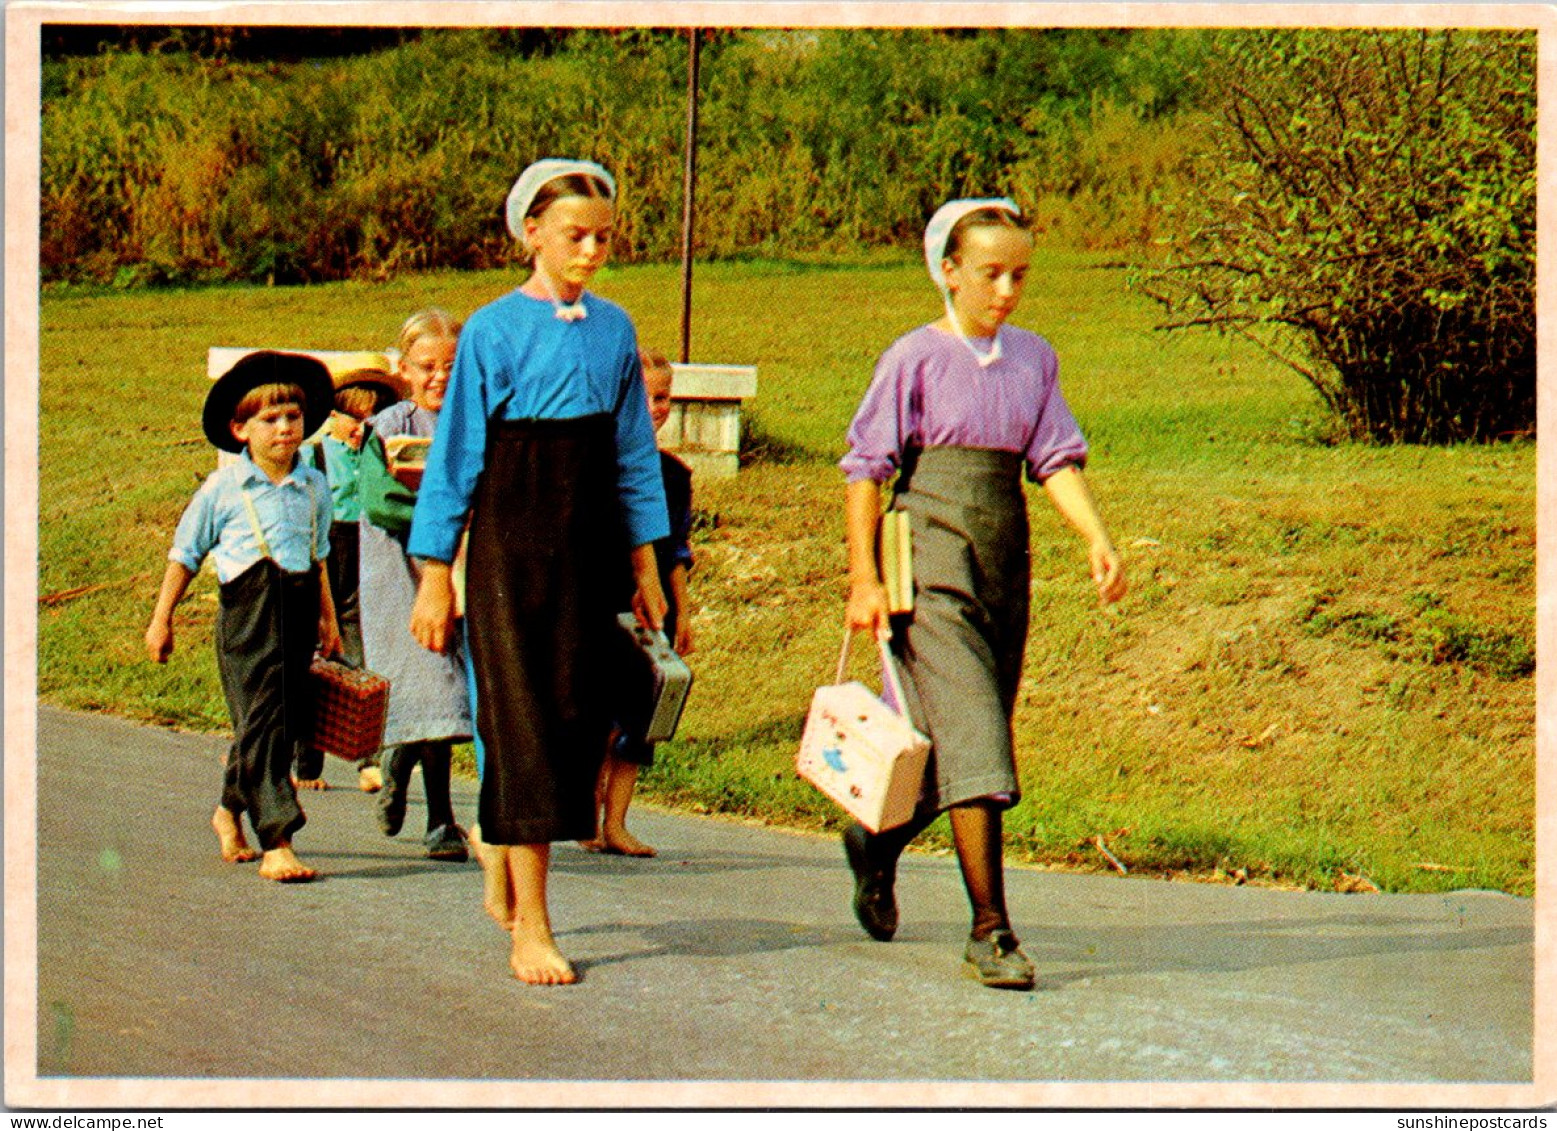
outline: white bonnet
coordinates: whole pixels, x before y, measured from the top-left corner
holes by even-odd
[[[540,189],[547,183],[558,178],[573,175],[585,175],[597,178],[605,184],[613,202],[616,194],[616,183],[611,174],[599,164],[582,160],[548,158],[534,162],[523,171],[512,187],[506,202],[506,218],[508,230],[517,239],[524,240],[524,219]]]
[[[945,293],[946,285],[942,265],[951,231],[959,221],[970,213],[984,209],[1000,209],[1020,219],[1021,209],[1009,198],[955,199],[943,205],[934,213],[926,227],[924,235],[925,258],[929,273],[937,288]]]

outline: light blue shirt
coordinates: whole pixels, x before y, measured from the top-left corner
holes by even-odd
[[[418,497],[407,551],[413,556],[445,562],[452,561],[486,456],[489,420],[575,419],[601,413],[613,414],[616,421],[618,498],[631,546],[643,546],[670,533],[657,447],[644,389],[635,332],[628,316],[618,305],[587,292],[580,297],[588,316],[572,323],[555,318],[551,303],[514,291],[473,313],[460,335],[456,357]]]
[[[266,556],[243,498],[247,490],[270,556],[282,570],[292,573],[306,572],[328,556],[332,504],[330,489],[323,475],[300,460],[279,484],[272,482],[244,450],[237,460],[209,475],[185,509],[176,529],[168,558],[195,573],[210,554],[220,582],[229,582]]]

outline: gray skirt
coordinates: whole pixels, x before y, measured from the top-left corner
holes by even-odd
[[[383,742],[385,747],[441,739],[467,740],[472,734],[470,695],[463,655],[463,633],[455,632],[448,653],[436,653],[423,648],[410,632],[409,625],[421,571],[406,553],[400,537],[373,524],[365,516],[359,521],[360,572],[359,603],[365,666],[390,680],[390,694]]]
[[[1029,525],[1021,478],[1024,460],[1017,452],[933,446],[911,454],[904,464],[893,506],[910,516],[914,581],[914,610],[894,620],[893,649],[905,674],[904,692],[911,720],[933,741],[920,809],[938,811],[961,802],[994,796],[1007,806],[1019,800],[1011,726],[1028,630],[1030,570]]]

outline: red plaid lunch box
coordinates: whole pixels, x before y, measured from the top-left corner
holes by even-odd
[[[390,686],[386,678],[373,672],[316,656],[310,670],[310,685],[313,701],[313,722],[309,746],[350,761],[360,760],[378,750],[382,744]]]

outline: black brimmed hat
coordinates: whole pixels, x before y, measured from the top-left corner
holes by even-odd
[[[239,402],[252,390],[266,384],[293,384],[303,391],[304,435],[311,436],[327,421],[333,408],[333,384],[329,370],[324,363],[306,355],[274,351],[256,351],[243,357],[215,382],[208,393],[203,412],[203,426],[206,437],[216,448],[233,453],[243,451],[244,445],[234,436],[230,426]]]

